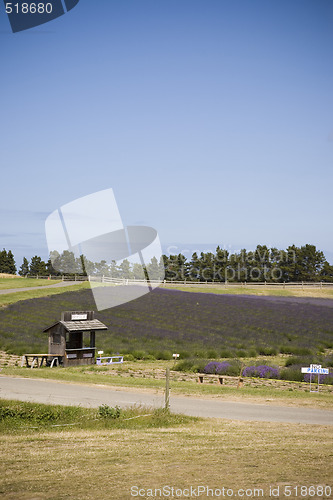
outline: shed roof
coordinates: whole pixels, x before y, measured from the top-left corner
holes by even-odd
[[[94,320],[70,321],[61,321],[57,322],[43,330],[43,332],[46,332],[58,324],[62,324],[68,332],[75,331],[85,331],[104,330],[108,330],[107,326],[95,318]]]

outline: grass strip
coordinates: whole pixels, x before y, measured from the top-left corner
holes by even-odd
[[[12,278],[0,278],[0,290],[20,288],[33,287],[41,286],[39,287],[47,286],[55,284],[62,282],[62,279],[54,280],[43,279],[23,278],[14,277]]]
[[[62,288],[51,288],[36,290],[32,290],[0,295],[0,307],[4,307],[17,302],[26,300],[31,299],[44,297],[54,295],[58,295],[63,294],[69,292],[75,292],[90,288],[89,282],[84,282],[82,283]]]
[[[135,406],[124,409],[117,407],[113,408],[106,405],[102,405],[97,409],[84,408],[79,406],[67,406],[15,401],[15,400],[0,400],[0,431],[2,434],[11,433],[18,433],[26,431],[30,429],[36,429],[40,431],[51,430],[58,427],[77,426],[81,429],[98,430],[109,428],[125,429],[126,428],[135,428],[145,426],[149,428],[158,427],[167,427],[192,422],[198,420],[197,418],[174,414],[162,408],[152,409],[147,413],[147,407],[139,406]],[[142,422],[131,422],[129,421],[140,419],[145,416]]]

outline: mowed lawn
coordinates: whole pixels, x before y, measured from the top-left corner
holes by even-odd
[[[248,490],[247,498],[269,498],[269,487],[280,488],[280,498],[286,498],[281,493],[288,485],[293,488],[332,485],[333,455],[333,427],[229,421],[212,419],[200,419],[199,421],[173,427],[124,429],[86,430],[74,429],[38,431],[31,429],[3,435],[1,439],[0,488],[1,498],[11,500],[23,499],[72,500],[92,499],[119,500],[134,498],[133,492],[139,498],[161,498],[150,493],[156,488],[170,487],[180,490],[202,486],[217,489],[224,487],[235,492],[240,489]],[[329,498],[328,495],[303,495],[302,498]],[[294,488],[288,498],[300,498],[300,488],[296,496]],[[205,493],[195,498],[207,498]]]
[[[62,281],[61,279],[57,280],[40,279],[18,277],[8,278],[0,278],[0,290],[11,289],[22,288],[35,287],[39,287],[46,286],[58,283]]]

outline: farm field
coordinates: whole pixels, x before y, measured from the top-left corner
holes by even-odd
[[[96,498],[122,500],[132,498],[131,493],[141,490],[140,498],[158,498],[150,492],[165,486],[182,490],[192,487],[207,486],[212,489],[249,490],[248,497],[270,498],[270,487],[280,488],[280,499],[285,491],[290,493],[289,498],[296,499],[302,485],[303,498],[331,498],[332,445],[333,431],[332,426],[317,426],[247,422],[212,419],[196,419],[162,414],[129,420],[121,419],[105,419],[104,423],[88,421],[95,416],[79,408],[58,408],[59,417],[58,424],[80,422],[73,426],[53,427],[51,408],[38,405],[39,421],[34,418],[35,406],[18,408],[18,404],[6,402],[2,405],[10,411],[16,408],[22,421],[27,412],[32,417],[14,428],[2,428],[2,458],[0,468],[0,497],[6,500],[34,498],[52,500],[70,498],[76,500]],[[148,407],[132,411],[131,416],[154,413]],[[195,498],[208,498],[202,491]],[[305,495],[305,487],[311,494]]]
[[[155,291],[129,303],[108,310],[97,312],[96,317],[107,325],[110,330],[97,336],[97,347],[107,352],[131,353],[138,358],[151,355],[156,358],[170,357],[173,351],[181,354],[181,358],[190,356],[214,358],[255,356],[258,354],[269,355],[280,353],[303,354],[322,352],[333,347],[333,301],[325,299],[305,298],[261,297],[189,293],[174,290],[156,289]],[[47,339],[42,330],[59,319],[63,310],[86,310],[95,309],[91,291],[83,289],[89,284],[77,285],[76,292],[57,293],[43,297],[16,302],[0,309],[0,348],[16,353],[46,351]]]

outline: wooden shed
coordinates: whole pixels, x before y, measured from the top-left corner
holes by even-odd
[[[62,313],[60,321],[43,330],[48,333],[48,353],[54,355],[58,355],[61,365],[66,366],[89,365],[95,363],[95,331],[107,331],[107,327],[101,322],[94,318],[94,311],[68,311]]]

